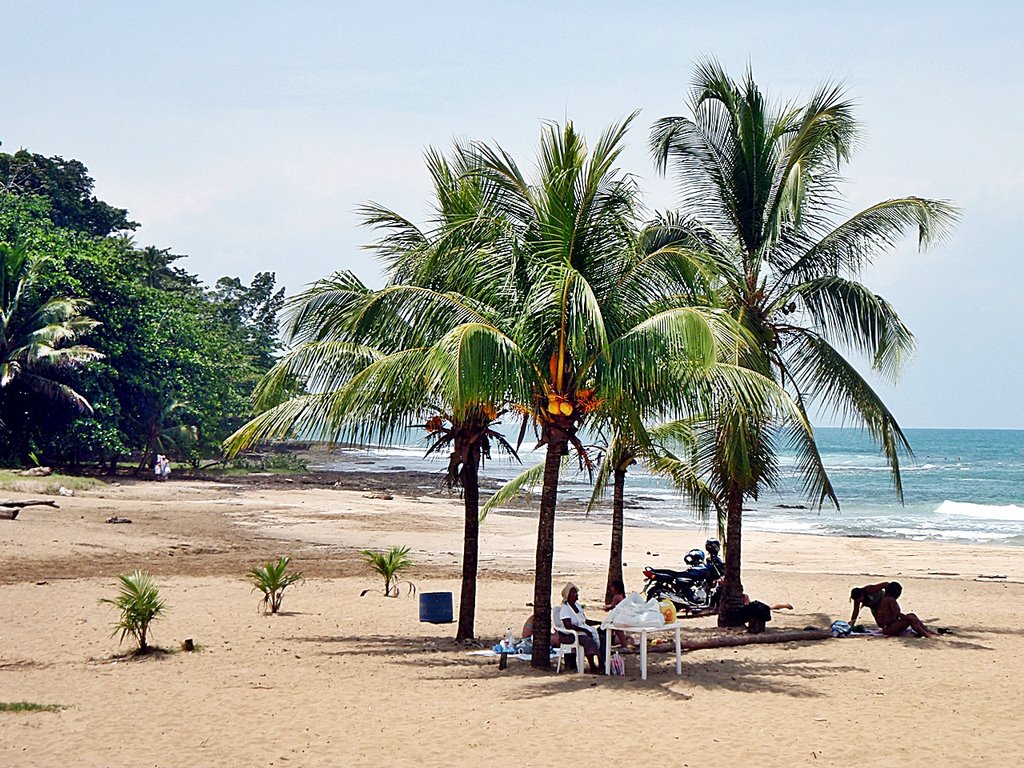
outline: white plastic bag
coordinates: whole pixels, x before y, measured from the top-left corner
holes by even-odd
[[[627,627],[660,627],[666,623],[657,600],[646,600],[636,592],[632,592],[610,611],[602,625],[603,627],[612,624]]]

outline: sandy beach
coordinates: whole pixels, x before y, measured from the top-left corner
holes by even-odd
[[[453,641],[455,626],[419,623],[417,598],[359,594],[380,585],[358,556],[359,549],[409,545],[416,567],[408,575],[420,591],[458,591],[462,537],[459,499],[406,495],[373,499],[368,489],[171,480],[113,484],[57,500],[61,508],[29,507],[14,521],[0,520],[0,701],[61,705],[56,712],[0,712],[0,766],[350,766],[551,765],[570,742],[596,763],[695,765],[715,764],[916,766],[965,764],[982,760],[1010,766],[1024,744],[1017,718],[1024,709],[1024,645],[1020,607],[1024,593],[1024,560],[1019,549],[751,533],[744,538],[745,591],[764,602],[789,601],[796,609],[777,612],[769,629],[827,627],[833,619],[849,619],[849,588],[892,577],[904,583],[903,608],[951,633],[935,639],[854,638],[691,651],[683,655],[683,674],[677,677],[672,654],[651,653],[649,679],[641,681],[637,656],[626,656],[626,677],[541,673],[518,661],[500,671],[496,660],[473,656]],[[492,515],[483,525],[476,630],[487,647],[530,613],[535,521],[526,516]],[[152,629],[151,642],[168,652],[134,660],[110,633],[115,610],[99,601],[116,593],[116,575],[139,567],[154,573],[169,608]],[[573,579],[598,618],[608,550],[606,526],[576,519],[558,523],[554,584]],[[627,587],[639,589],[645,564],[673,566],[706,536],[696,525],[689,530],[626,529]],[[307,578],[287,591],[281,615],[264,617],[244,575],[249,566],[288,553]],[[714,618],[692,619],[693,632],[709,631]],[[194,639],[196,652],[179,651],[183,640]],[[132,524],[107,524],[112,516],[132,519]]]

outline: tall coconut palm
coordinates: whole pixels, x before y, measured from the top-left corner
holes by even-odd
[[[941,239],[958,218],[957,210],[946,202],[912,197],[893,198],[876,204],[844,220],[838,221],[840,166],[849,157],[859,131],[851,103],[836,85],[823,84],[804,105],[775,104],[764,98],[749,69],[741,81],[732,80],[717,62],[708,59],[696,68],[689,117],[664,117],[652,128],[651,147],[659,171],[674,171],[681,195],[680,239],[704,244],[720,271],[716,289],[728,309],[755,341],[759,357],[737,355],[737,363],[759,370],[785,387],[803,410],[813,402],[847,421],[863,424],[880,447],[891,469],[895,492],[902,499],[899,453],[911,449],[893,414],[843,353],[866,354],[875,373],[895,379],[913,348],[913,336],[890,304],[857,280],[862,268],[880,253],[894,248],[906,232],[916,228],[922,249]],[[729,623],[729,612],[742,604],[741,565],[742,501],[777,483],[779,434],[764,414],[728,407],[715,416],[704,457],[713,461],[719,491],[728,511],[723,623]],[[789,433],[801,460],[806,492],[817,503],[838,503],[811,436],[799,431]]]
[[[43,298],[37,291],[39,278],[46,266],[46,257],[33,257],[24,243],[0,243],[0,398],[6,399],[14,394],[34,394],[54,401],[67,403],[82,411],[92,411],[85,397],[59,378],[61,373],[78,368],[91,361],[101,359],[103,355],[91,347],[75,342],[99,323],[85,314],[89,302],[80,299],[61,297]],[[8,428],[27,436],[24,425],[7,424]]]
[[[612,484],[612,515],[610,537],[609,562],[605,590],[605,604],[610,603],[615,593],[612,585],[617,581],[624,582],[623,571],[623,557],[625,510],[625,482],[628,469],[636,463],[642,449],[621,432],[616,432],[608,440],[595,482],[590,506],[605,493],[609,479]]]
[[[605,131],[591,151],[573,125],[550,125],[543,131],[535,178],[529,181],[512,157],[499,147],[477,146],[493,210],[508,230],[509,256],[524,277],[520,311],[510,330],[509,350],[520,360],[529,398],[523,404],[538,429],[540,446],[545,446],[535,565],[533,666],[548,668],[552,568],[555,516],[560,464],[572,446],[582,466],[591,466],[578,434],[596,411],[620,412],[618,404],[628,399],[630,413],[643,414],[661,407],[668,393],[679,392],[673,361],[687,361],[698,368],[714,363],[720,335],[737,344],[731,325],[712,309],[663,300],[665,271],[655,266],[671,261],[664,256],[645,258],[640,243],[638,192],[633,180],[615,167],[631,117]]]
[[[227,442],[234,451],[258,439],[284,436],[295,431],[372,446],[406,438],[411,421],[421,421],[429,442],[428,455],[448,451],[447,483],[461,489],[464,502],[464,536],[461,597],[456,640],[474,639],[479,540],[479,470],[494,448],[515,455],[515,451],[493,426],[501,417],[502,391],[483,388],[480,344],[490,343],[478,330],[502,316],[487,307],[505,276],[493,272],[493,260],[476,255],[494,239],[493,222],[483,215],[480,179],[468,172],[473,153],[457,145],[451,161],[431,149],[426,160],[434,183],[437,209],[428,229],[422,230],[391,210],[371,203],[362,209],[364,223],[384,233],[373,248],[384,261],[391,281],[382,291],[371,292],[352,275],[338,274],[317,284],[292,303],[291,338],[299,345],[268,374],[259,391],[259,405],[270,404],[286,382],[297,378],[305,382],[308,393],[268,409]]]

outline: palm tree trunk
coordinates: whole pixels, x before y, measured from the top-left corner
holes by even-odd
[[[627,470],[616,467],[614,471],[613,504],[609,566],[605,597],[605,605],[609,604],[613,595],[612,585],[614,581],[624,581],[622,560],[624,517],[624,485]]]
[[[464,543],[462,563],[462,578],[458,625],[456,637],[457,642],[475,639],[475,604],[477,583],[479,531],[479,494],[478,479],[480,455],[478,447],[469,451],[461,472],[461,480],[464,498]]]
[[[551,587],[554,541],[554,527],[560,464],[568,442],[564,439],[548,442],[544,472],[538,526],[538,532],[535,567],[535,584],[533,604],[534,608],[532,666],[536,668],[550,669],[551,597]]]
[[[742,623],[736,615],[743,605],[743,588],[741,580],[741,553],[743,488],[732,482],[727,492],[727,516],[725,554],[725,570],[722,591],[720,598],[718,623],[720,627],[737,626]]]
[[[152,447],[154,449],[154,439],[152,437],[148,438],[143,450],[140,462],[134,473],[137,477],[147,468],[149,455]]]

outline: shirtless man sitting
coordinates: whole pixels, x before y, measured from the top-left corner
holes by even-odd
[[[939,634],[928,629],[914,613],[906,614],[902,613],[897,598],[902,594],[902,588],[897,582],[891,582],[885,591],[885,595],[875,611],[875,617],[878,624],[885,636],[896,636],[901,634],[909,628],[919,637],[929,637]]]

